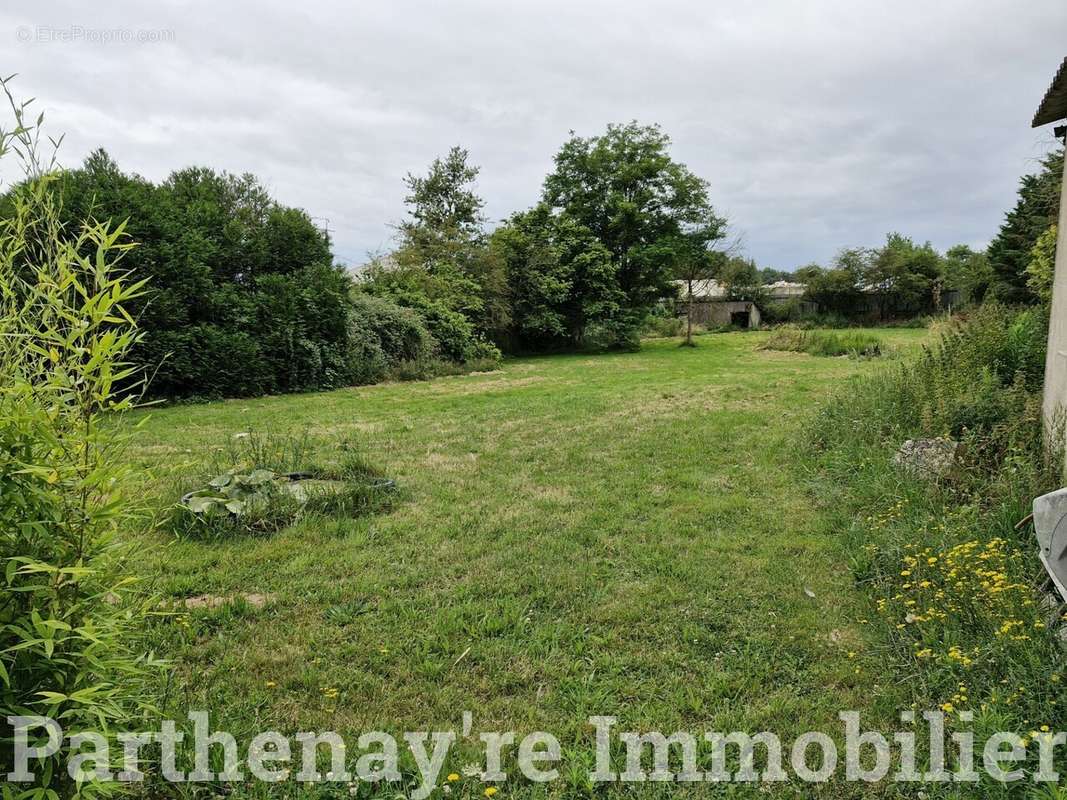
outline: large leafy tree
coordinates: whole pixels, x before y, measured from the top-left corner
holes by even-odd
[[[944,287],[944,267],[942,257],[928,242],[917,246],[910,238],[891,232],[881,248],[844,248],[837,254],[831,267],[824,269],[815,264],[797,269],[795,279],[806,284],[805,298],[817,304],[821,310],[849,316],[856,316],[869,312],[871,300],[876,303],[879,316],[884,317],[928,311],[936,307],[940,293]]]
[[[619,286],[625,296],[625,310],[634,321],[659,299],[673,294],[672,280],[677,266],[676,251],[669,243],[679,241],[686,228],[721,229],[722,225],[709,200],[707,183],[669,155],[670,138],[657,126],[644,126],[634,122],[624,125],[609,125],[604,134],[587,138],[572,136],[554,157],[554,170],[544,182],[544,201],[588,229],[609,252],[617,270]]]
[[[1016,204],[1006,215],[997,235],[990,244],[987,251],[989,262],[994,274],[992,290],[998,299],[1007,302],[1033,302],[1037,299],[1027,282],[1027,268],[1031,259],[1031,253],[1038,240],[1057,220],[1064,161],[1063,151],[1059,149],[1043,157],[1040,172],[1022,177],[1020,184]]]
[[[874,294],[879,304],[880,314],[884,317],[891,312],[909,312],[922,311],[933,307],[941,271],[940,256],[929,242],[917,246],[910,238],[897,233],[889,233],[884,246],[876,251],[864,278],[867,290]]]
[[[942,269],[946,289],[959,291],[961,301],[966,303],[973,302],[980,303],[987,293],[994,276],[986,253],[976,251],[964,243],[950,248],[945,252],[942,263]]]
[[[555,213],[543,203],[530,210],[515,215],[492,234],[492,248],[506,266],[511,299],[511,319],[514,336],[520,348],[532,349],[581,345],[591,324],[610,325],[616,321],[624,298],[618,286],[616,268],[610,254],[589,229],[564,213]]]
[[[833,264],[828,270],[816,264],[807,265],[798,269],[795,274],[796,279],[806,285],[805,297],[824,311],[842,314],[850,314],[863,307],[862,287],[865,283],[876,251],[865,248],[847,248],[840,251],[835,257]]]
[[[433,306],[463,315],[481,333],[496,337],[508,324],[507,288],[504,268],[488,246],[482,209],[484,204],[474,187],[480,169],[469,162],[468,151],[454,146],[444,158],[434,159],[425,175],[408,174],[406,178],[408,217],[398,225],[399,247],[388,258],[380,260],[369,274],[372,292],[389,295],[403,304],[423,308]]]
[[[404,243],[424,247],[427,258],[447,256],[448,245],[463,244],[481,238],[484,221],[482,213],[484,202],[473,188],[480,170],[469,162],[469,151],[457,146],[451,148],[444,158],[435,158],[425,176],[408,173],[404,180],[409,193],[405,199],[409,217],[399,225]]]

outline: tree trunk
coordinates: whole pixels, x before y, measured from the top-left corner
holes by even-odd
[[[688,346],[693,346],[692,337],[692,327],[693,305],[693,292],[692,279],[688,279],[687,325],[685,344]]]

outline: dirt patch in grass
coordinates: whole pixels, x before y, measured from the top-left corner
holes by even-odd
[[[492,379],[475,381],[469,380],[462,380],[434,382],[426,387],[426,394],[437,396],[464,396],[475,395],[488,392],[518,389],[546,381],[546,376],[530,376],[519,378],[492,377]],[[489,374],[492,376],[504,374],[499,372]]]
[[[241,601],[254,608],[262,608],[276,599],[276,595],[272,594],[249,593],[227,595],[210,595],[206,594],[185,598],[178,603],[188,610],[206,608],[211,609]]]
[[[469,453],[461,455],[455,455],[438,452],[432,452],[425,457],[421,462],[425,466],[433,469],[450,471],[463,469],[473,466],[478,457],[477,453]]]

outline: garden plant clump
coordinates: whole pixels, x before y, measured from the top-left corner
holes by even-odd
[[[878,626],[883,652],[901,678],[907,676],[917,708],[941,708],[954,721],[963,713],[973,713],[975,734],[1011,729],[1025,733],[1028,742],[1067,725],[1062,683],[1066,661],[1056,630],[1062,625],[1053,602],[1038,589],[1044,581],[1031,526],[1023,524],[1033,498],[1059,486],[1060,448],[1043,437],[1041,407],[1046,321],[1041,309],[1014,310],[988,304],[946,331],[916,362],[864,378],[822,409],[813,433],[822,477],[817,482],[819,494],[840,507],[857,580],[867,589],[873,605],[869,624]],[[937,437],[962,443],[957,454],[962,466],[932,481],[893,465],[892,454],[902,441],[915,437]]]
[[[180,535],[220,536],[237,532],[270,533],[292,525],[305,513],[353,517],[386,507],[395,484],[369,465],[350,442],[342,444],[342,456],[336,463],[320,464],[315,460],[316,450],[308,435],[262,435],[250,432],[240,434],[213,459],[212,477],[203,484],[184,494],[172,513],[172,528]]]

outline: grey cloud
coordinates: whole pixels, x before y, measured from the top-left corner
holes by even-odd
[[[392,223],[403,215],[401,178],[459,142],[483,168],[479,185],[494,220],[533,203],[555,151],[571,129],[591,135],[613,121],[659,122],[674,139],[674,154],[711,182],[714,200],[759,263],[787,268],[828,259],[842,245],[876,244],[891,229],[940,246],[988,241],[1012,201],[1017,180],[1052,143],[1050,132],[1029,130],[1029,119],[1066,48],[1067,7],[1062,0],[964,0],[877,2],[833,0],[721,3],[705,0],[511,3],[471,0],[435,4],[405,1],[385,3],[111,3],[106,9],[70,2],[0,13],[5,72],[19,72],[18,91],[38,97],[53,130],[66,131],[65,163],[77,163],[89,150],[102,145],[126,168],[158,180],[177,167],[193,163],[258,174],[281,200],[330,219],[339,256],[354,264],[389,243]],[[19,28],[173,30],[172,43],[20,42]]]

